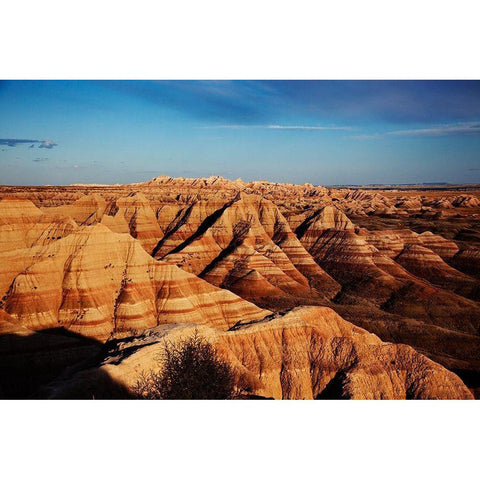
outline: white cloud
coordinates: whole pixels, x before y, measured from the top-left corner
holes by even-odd
[[[302,126],[281,125],[269,125],[262,128],[275,129],[281,129],[304,130],[350,130],[352,127],[325,126],[308,126],[300,125]]]
[[[270,129],[293,130],[317,130],[321,131],[330,130],[350,130],[353,128],[349,126],[323,126],[317,125],[313,126],[307,125],[237,125],[234,124],[230,125],[222,125],[203,127],[201,128],[210,129]]]
[[[43,140],[42,142],[41,140],[39,147],[37,148],[45,148],[50,149],[58,145],[51,140]]]
[[[416,129],[410,129],[388,132],[389,135],[402,136],[442,136],[447,135],[470,134],[480,134],[480,123],[474,123],[470,122],[468,123],[448,124],[435,126],[430,128]]]
[[[360,140],[372,140],[386,137],[387,136],[436,136],[463,135],[480,135],[480,122],[466,122],[463,123],[436,125],[428,128],[407,129],[401,130],[391,131],[383,133],[363,134],[352,136],[349,138]]]

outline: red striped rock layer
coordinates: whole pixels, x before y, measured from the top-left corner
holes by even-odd
[[[480,249],[473,247],[468,247],[458,252],[452,260],[452,265],[460,270],[477,278],[480,279]]]
[[[243,387],[251,394],[279,399],[339,398],[362,399],[471,399],[472,395],[457,376],[407,346],[380,342],[378,337],[345,321],[330,309],[319,307],[302,307],[294,310],[283,316],[270,316],[259,322],[245,322],[224,333],[210,328],[187,325],[159,327],[140,336],[117,343],[98,366],[57,382],[50,387],[50,397],[67,398],[93,394],[88,389],[105,376],[117,384],[131,388],[142,373],[157,368],[166,340],[175,343],[192,335],[195,330],[204,338],[214,344],[220,353],[235,369],[242,380]]]
[[[442,258],[431,250],[417,245],[411,245],[407,244],[400,254],[395,258],[396,262],[418,277],[423,278],[434,284],[453,291],[461,295],[478,300],[480,291],[480,282],[471,277],[460,272],[452,267],[442,260]]]
[[[441,236],[432,233],[428,231],[419,234],[408,229],[388,230],[375,230],[371,231],[357,228],[356,233],[365,238],[368,243],[374,246],[385,255],[394,258],[402,251],[406,244],[415,245],[427,248],[438,254],[439,256],[448,261],[460,250],[456,243]]]
[[[43,208],[43,212],[50,214],[57,214],[71,217],[73,219],[80,225],[91,225],[100,221],[104,213],[107,206],[107,203],[103,197],[97,194],[93,194],[81,197],[71,204],[54,207]]]
[[[129,233],[133,238],[137,238],[145,249],[150,253],[163,235],[162,231],[158,223],[155,213],[146,197],[140,193],[132,193],[124,197],[121,197],[109,202],[97,194],[83,196],[71,204],[55,207],[43,208],[44,212],[49,214],[56,213],[72,217],[80,225],[93,225],[101,222],[117,233]]]
[[[78,226],[71,218],[58,215],[46,215],[31,202],[27,200],[12,198],[5,198],[0,201],[0,252],[5,252],[23,248],[29,248],[36,245],[46,245],[67,235],[76,230]]]
[[[400,235],[394,231],[385,230],[377,231],[370,231],[366,229],[356,228],[355,233],[366,240],[367,243],[375,247],[382,254],[391,258],[395,258],[404,248],[405,244]]]
[[[186,203],[202,200],[207,200],[214,195],[221,196],[226,201],[233,198],[239,192],[261,195],[277,204],[281,210],[309,206],[320,208],[333,201],[348,215],[405,215],[417,213],[428,207],[438,209],[478,209],[480,203],[478,196],[469,194],[447,195],[441,191],[434,195],[417,190],[411,195],[406,195],[407,191],[401,190],[395,193],[386,191],[358,189],[328,189],[310,184],[299,185],[287,184],[264,181],[245,182],[240,179],[234,181],[217,176],[206,178],[174,178],[163,175],[144,183],[125,185],[75,185],[64,187],[60,190],[56,187],[31,187],[29,197],[36,205],[48,206],[68,204],[85,194],[100,193],[108,201],[135,191],[141,191],[151,201]],[[16,194],[20,187],[3,187]]]
[[[85,227],[47,246],[9,252],[0,255],[0,290],[2,294],[2,308],[21,325],[33,330],[40,330],[61,327],[88,337],[104,340],[113,334],[122,334],[155,326],[164,323],[173,323],[186,321],[209,324],[219,328],[227,328],[240,319],[262,317],[266,312],[227,291],[218,289],[198,278],[173,266],[153,260],[131,236],[113,233],[105,226],[97,225]]]
[[[357,235],[340,213],[336,213],[338,229],[328,228],[322,231],[322,219],[326,214],[319,212],[295,230],[304,245],[320,266],[343,286],[342,295],[336,300],[352,302],[351,295],[361,297],[386,311],[466,333],[478,334],[480,330],[480,308],[477,303],[434,286],[426,280],[413,275],[392,259],[367,242],[364,236]],[[458,288],[465,288],[463,279]],[[330,221],[324,224],[330,226]]]
[[[199,202],[185,209],[177,217],[173,226],[167,227],[165,236],[155,250],[156,256],[198,275],[215,285],[227,288],[245,298],[258,302],[267,301],[274,305],[284,296],[283,303],[300,298],[333,296],[338,290],[336,283],[318,266],[300,243],[279,211],[272,203],[260,197],[241,194],[215,211],[209,202]]]
[[[113,231],[120,233],[128,232],[134,238],[138,239],[144,249],[149,253],[153,251],[159,240],[163,237],[163,233],[158,223],[156,215],[145,195],[137,193],[117,199],[110,207],[108,214],[103,216],[102,223],[106,225]]]
[[[93,225],[100,222],[116,233],[128,233],[139,240],[143,247],[155,256],[197,275],[204,274],[206,279],[215,285],[226,287],[247,298],[264,298],[267,303],[273,294],[272,304],[281,307],[302,303],[297,297],[308,299],[312,296],[322,298],[334,296],[339,289],[338,285],[318,266],[300,243],[279,211],[272,203],[255,196],[238,196],[225,203],[221,196],[215,196],[207,201],[198,201],[184,206],[160,205],[155,207],[141,194],[136,193],[107,202],[97,195],[87,195],[68,205],[42,209],[47,214],[69,214],[79,225]]]

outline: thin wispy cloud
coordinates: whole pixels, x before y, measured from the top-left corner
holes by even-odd
[[[34,148],[35,144],[39,144],[37,148],[44,148],[51,149],[58,145],[51,140],[47,140],[17,139],[8,138],[4,139],[0,139],[0,145],[5,145],[11,147],[15,147],[18,145],[26,144],[30,144],[29,148]]]
[[[44,162],[49,160],[49,158],[43,157],[39,157],[34,159],[33,158],[33,162],[39,163],[40,162]]]
[[[391,124],[408,126],[412,123],[423,123],[461,121],[474,121],[480,113],[480,90],[478,81],[305,81],[265,80],[261,81],[243,80],[217,81],[213,80],[187,81],[103,81],[96,84],[156,106],[166,107],[188,116],[226,124],[247,124],[252,125],[269,123],[278,118],[292,118],[292,113],[307,118],[331,119],[342,118],[347,123],[361,123],[365,121],[385,121]]]
[[[134,97],[139,98],[155,106],[167,107],[189,116],[221,122],[243,123],[250,124],[267,121],[272,102],[268,100],[271,95],[271,88],[258,82],[244,81],[185,81],[115,81],[99,82],[99,84]]]
[[[428,128],[414,128],[391,131],[383,133],[363,134],[351,136],[350,139],[363,140],[373,140],[383,138],[390,136],[404,137],[427,137],[448,136],[471,135],[480,135],[480,122],[467,122],[463,123],[436,125]]]
[[[269,125],[264,128],[272,129],[276,129],[299,130],[351,130],[353,127],[345,126],[308,126],[302,125],[298,126],[286,125]]]
[[[480,134],[480,123],[462,123],[456,124],[441,125],[429,128],[417,129],[408,129],[388,132],[388,135],[401,136],[436,136],[459,135],[468,135],[472,134],[476,135]]]
[[[354,127],[348,126],[340,126],[302,125],[239,125],[233,124],[231,125],[221,125],[200,127],[206,129],[264,129],[287,130],[312,130],[321,131],[344,130],[350,130]]]

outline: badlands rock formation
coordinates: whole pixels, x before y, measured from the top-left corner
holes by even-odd
[[[455,371],[475,394],[480,388],[480,313],[479,294],[480,208],[476,191],[326,189],[320,186],[225,180],[221,177],[194,179],[161,176],[142,184],[104,186],[36,187],[0,187],[0,353],[9,359],[2,370],[3,396],[71,396],[85,385],[108,378],[101,395],[126,395],[140,372],[153,364],[152,353],[162,347],[160,338],[176,338],[198,328],[249,381],[255,395],[278,398],[469,398],[469,393]],[[14,378],[23,379],[19,390]]]
[[[396,258],[396,262],[418,277],[422,277],[426,279],[431,283],[451,290],[464,296],[475,299],[480,299],[480,282],[448,265],[438,254],[428,248],[413,244],[407,244],[402,251]]]
[[[87,398],[104,389],[101,382],[113,382],[129,390],[142,372],[158,367],[156,359],[160,358],[166,342],[177,342],[192,335],[196,332],[216,346],[218,350],[242,376],[244,388],[252,394],[268,398],[301,399],[325,398],[363,399],[471,399],[472,395],[457,376],[407,346],[381,342],[378,337],[343,320],[331,309],[319,307],[302,307],[281,315],[271,315],[259,321],[240,322],[228,331],[190,325],[175,325],[147,330],[140,336],[111,344],[97,363],[76,373],[66,381],[61,380],[49,386],[48,395],[52,398],[67,398],[83,395]]]
[[[12,199],[0,199],[0,252],[12,251],[21,248],[30,248],[37,245],[46,245],[62,238],[71,233],[77,228],[77,224],[69,217],[54,214],[43,215],[41,210],[36,207],[31,201],[14,198]]]
[[[16,250],[0,255],[0,260],[4,266],[0,275],[0,290],[3,295],[1,306],[19,325],[32,330],[42,330],[60,327],[83,336],[103,341],[116,334],[122,334],[155,326],[161,323],[174,323],[188,318],[190,322],[201,323],[207,322],[214,327],[227,328],[240,319],[249,318],[258,318],[268,313],[225,290],[216,288],[193,275],[171,265],[155,260],[144,251],[140,243],[127,234],[116,234],[101,224],[79,227],[75,232],[46,247]]]
[[[196,274],[213,284],[230,290],[245,298],[268,307],[286,306],[301,303],[312,297],[330,298],[338,292],[340,286],[316,264],[298,240],[282,215],[273,203],[258,196],[240,194],[232,200],[213,212],[202,202],[193,205],[166,235],[154,252],[156,257],[179,266],[188,271]]]

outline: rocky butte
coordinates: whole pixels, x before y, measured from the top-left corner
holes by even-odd
[[[5,398],[121,398],[132,390],[141,373],[155,367],[166,341],[174,342],[196,332],[213,344],[222,357],[240,373],[252,397],[283,399],[471,399],[480,395],[480,189],[475,186],[355,189],[232,180],[216,177],[191,179],[159,176],[146,183],[123,185],[76,185],[60,187],[0,187],[0,397]]]

